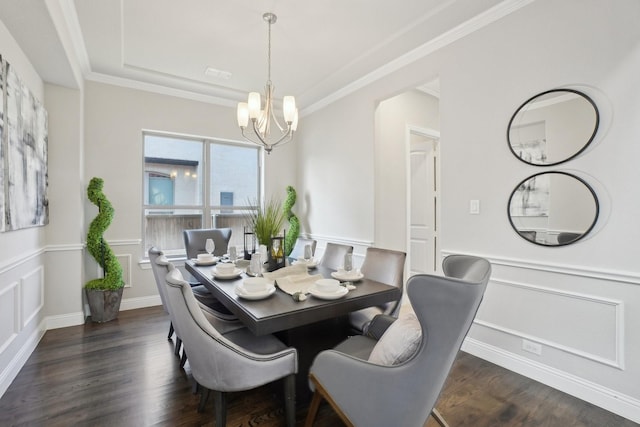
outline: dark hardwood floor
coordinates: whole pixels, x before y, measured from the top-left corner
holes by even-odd
[[[183,370],[174,354],[173,341],[167,340],[169,319],[160,307],[121,312],[118,320],[103,324],[88,323],[84,325],[48,331],[15,380],[0,400],[0,426],[213,426],[213,405],[210,401],[205,413],[197,413],[198,396],[194,395],[188,363]],[[601,409],[465,353],[461,351],[437,406],[451,426],[563,426],[625,427],[639,425]],[[282,388],[276,384],[251,391],[233,394],[228,400],[228,426],[274,427],[283,425]],[[315,425],[319,427],[334,427],[342,425],[329,406],[323,403]],[[298,426],[303,424],[308,409],[302,405],[297,414]],[[430,418],[426,427],[437,426]]]

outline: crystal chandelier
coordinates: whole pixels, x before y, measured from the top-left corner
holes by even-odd
[[[276,22],[277,16],[272,13],[264,13],[263,18],[268,24],[268,31],[267,80],[265,88],[265,100],[263,108],[259,92],[249,92],[248,102],[239,102],[237,110],[237,120],[243,136],[246,140],[263,147],[268,154],[277,146],[291,141],[293,134],[296,130],[298,121],[298,114],[294,96],[284,96],[282,106],[285,127],[280,123],[276,117],[273,105],[273,96],[274,88],[271,81],[271,25]],[[279,131],[277,135],[272,135],[270,131],[274,130],[274,125]],[[249,132],[245,132],[249,124],[249,119],[251,123]]]

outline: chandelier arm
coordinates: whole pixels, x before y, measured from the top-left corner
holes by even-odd
[[[267,147],[268,145],[263,141],[259,138],[259,134],[256,134],[257,137],[258,135],[258,139],[255,138],[250,135],[246,134],[244,128],[241,128],[241,133],[244,138],[245,139],[250,142],[257,145]]]

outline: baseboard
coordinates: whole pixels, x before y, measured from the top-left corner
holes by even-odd
[[[614,413],[640,424],[640,400],[631,397],[559,370],[506,351],[502,349],[482,342],[472,338],[466,337],[461,350],[520,374]]]
[[[47,321],[44,318],[38,325],[36,329],[28,338],[25,343],[18,352],[9,362],[7,366],[0,374],[0,397],[2,397],[36,348],[39,342],[46,332]]]
[[[86,318],[84,312],[76,312],[78,313],[63,314],[65,315],[48,316],[46,319],[47,330],[62,328],[71,326],[75,326],[80,325],[84,323]]]
[[[162,305],[162,302],[159,295],[155,295],[153,296],[122,299],[120,310],[123,311]]]

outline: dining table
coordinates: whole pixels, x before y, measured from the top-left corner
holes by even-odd
[[[296,348],[298,352],[298,373],[296,381],[296,394],[298,403],[307,403],[311,396],[308,384],[308,372],[315,356],[321,351],[332,348],[353,334],[349,322],[348,313],[368,307],[380,305],[401,299],[401,289],[363,277],[356,281],[348,282],[349,291],[339,298],[324,299],[309,295],[300,302],[290,294],[285,292],[276,285],[275,291],[263,299],[249,299],[241,297],[236,290],[249,277],[244,270],[237,276],[223,279],[216,276],[216,265],[198,265],[195,260],[187,260],[184,268],[202,284],[255,335],[274,334],[286,344]],[[318,265],[308,271],[309,275],[331,279],[335,270]]]

